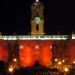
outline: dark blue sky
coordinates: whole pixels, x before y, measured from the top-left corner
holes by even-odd
[[[32,3],[33,2],[36,0],[11,0],[7,1],[9,0],[5,0],[2,2],[0,2],[1,4],[0,20],[0,33],[1,31],[3,35],[13,35],[14,33],[14,32],[19,35],[24,35],[30,33],[31,29],[30,31],[31,23],[30,25],[31,17],[30,19],[31,15],[31,12],[30,7]],[[44,24],[45,29],[44,30],[47,35],[49,34],[53,35],[51,34],[55,35],[53,34],[58,34],[59,31],[59,34],[71,34],[73,30],[74,33],[75,31],[75,5],[73,1],[71,0],[66,1],[64,0],[39,0],[44,3],[44,9],[45,25]]]

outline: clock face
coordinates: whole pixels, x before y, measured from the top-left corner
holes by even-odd
[[[41,19],[39,18],[41,17],[35,17],[35,20],[36,24],[40,24]]]

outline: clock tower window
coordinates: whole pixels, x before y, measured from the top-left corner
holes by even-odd
[[[36,16],[39,16],[39,14],[40,13],[36,12]]]
[[[39,30],[39,26],[40,25],[36,24],[36,30]]]

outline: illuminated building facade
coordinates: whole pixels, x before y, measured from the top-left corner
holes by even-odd
[[[35,0],[37,1],[33,3],[31,7],[31,14],[32,12],[31,16],[32,14],[31,19],[31,35],[17,36],[19,35],[9,36],[4,36],[0,35],[0,60],[2,60],[6,62],[9,62],[11,65],[12,63],[16,65],[27,66],[33,66],[37,60],[38,62],[39,60],[40,65],[43,66],[47,66],[51,65],[51,64],[55,58],[60,59],[64,59],[66,63],[70,64],[75,61],[75,34],[73,34],[69,37],[68,35],[45,35],[44,32],[44,18],[43,13],[44,7],[42,3],[40,2],[38,1],[40,0]],[[16,67],[15,65],[14,67]]]

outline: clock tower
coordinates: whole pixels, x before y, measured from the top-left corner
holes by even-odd
[[[44,22],[43,11],[44,7],[42,3],[40,2],[38,1],[40,0],[35,0],[37,1],[33,3],[31,7],[31,35],[44,35]]]

